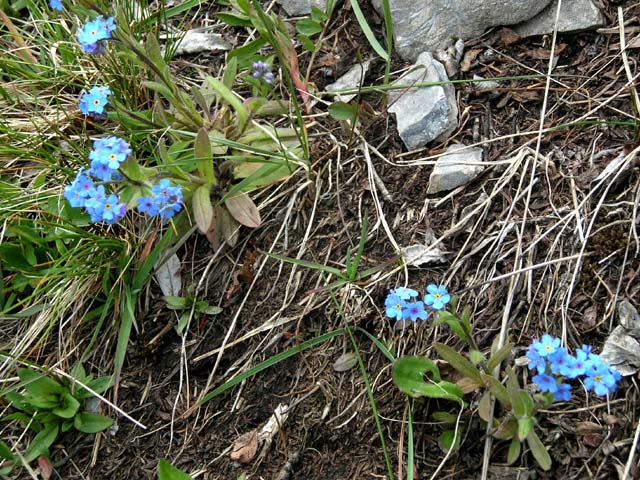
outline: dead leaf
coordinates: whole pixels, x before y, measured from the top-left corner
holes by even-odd
[[[461,68],[460,66],[462,72],[468,72],[471,68],[476,59],[482,51],[481,49],[471,49],[465,53],[461,63]]]
[[[505,27],[500,30],[500,40],[505,46],[509,46],[516,43],[521,40],[521,37],[513,30]]]
[[[222,209],[221,213],[220,226],[220,230],[225,240],[226,240],[230,247],[233,247],[237,244],[239,237],[240,224],[232,217],[226,209]]]
[[[53,471],[53,467],[50,460],[44,456],[40,456],[37,460],[38,466],[41,474],[44,479],[49,479],[52,475]]]
[[[520,90],[512,92],[512,98],[519,103],[523,103],[540,100],[540,92],[533,90]]]
[[[409,266],[420,266],[426,264],[442,263],[446,262],[446,252],[437,247],[431,247],[421,244],[416,244],[401,248],[401,252],[405,262]]]
[[[537,49],[531,49],[525,52],[528,57],[540,60],[548,60],[551,54],[551,50],[543,48],[539,48]],[[562,43],[558,44],[554,50],[554,56],[558,57],[567,48],[567,44]]]
[[[181,268],[181,264],[178,255],[174,254],[165,259],[161,258],[158,266],[155,271],[154,276],[159,285],[164,296],[179,296],[182,288],[181,281],[181,276],[180,272]]]
[[[461,389],[463,393],[467,394],[475,391],[481,386],[471,379],[467,377],[463,377],[455,383]]]
[[[590,433],[599,432],[603,430],[602,426],[596,423],[587,421],[582,421],[584,422],[579,422],[576,426],[576,432],[582,435]]]
[[[221,242],[221,225],[222,209],[216,206],[213,210],[213,214],[209,229],[206,233],[207,238],[215,250],[219,249]]]
[[[248,194],[241,192],[225,200],[225,205],[231,216],[241,224],[253,228],[260,227],[261,221],[259,210],[251,199]]]
[[[231,460],[237,461],[241,463],[249,463],[255,458],[258,448],[258,431],[256,429],[243,434],[238,437],[233,444],[230,456]]]
[[[588,330],[592,329],[596,326],[597,320],[598,310],[597,303],[587,308],[584,312],[581,318],[581,324],[584,325],[584,330]]]
[[[192,202],[193,202],[193,210],[194,216],[198,229],[201,233],[205,233],[209,230],[213,216],[213,208],[210,197],[210,187],[207,185],[202,185],[194,191]]]
[[[343,354],[335,361],[333,365],[333,369],[337,372],[344,372],[349,370],[354,367],[357,363],[357,358],[355,352],[348,352]]]

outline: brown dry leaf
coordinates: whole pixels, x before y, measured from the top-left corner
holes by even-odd
[[[588,433],[590,434],[585,434],[582,438],[584,444],[591,447],[596,448],[601,446],[603,439],[603,435],[598,433]]]
[[[576,432],[579,434],[586,434],[598,432],[602,432],[602,426],[593,422],[586,421],[580,422],[576,425]]]
[[[534,101],[538,101],[540,98],[540,92],[536,90],[520,90],[512,92],[512,98],[519,103],[524,103]]]
[[[258,431],[254,429],[254,430],[243,434],[238,437],[233,444],[230,456],[231,460],[237,461],[241,463],[248,463],[255,458],[258,448]]]
[[[588,330],[593,329],[596,325],[597,321],[598,309],[597,305],[592,305],[585,310],[583,315],[581,319],[581,323],[584,327],[584,330]]]
[[[473,392],[478,389],[480,385],[479,385],[474,381],[468,377],[464,377],[462,378],[456,382],[456,385],[466,394]]]
[[[525,53],[528,57],[540,60],[545,60],[549,59],[551,52],[552,51],[544,48],[539,48],[537,49],[531,49],[526,51]],[[562,54],[562,52],[567,48],[567,44],[562,43],[558,44],[554,51],[554,56],[558,56]]]
[[[500,40],[505,46],[509,46],[513,44],[518,42],[521,38],[516,32],[511,29],[507,28],[502,28],[500,32]]]
[[[216,250],[220,247],[221,241],[221,225],[222,209],[219,207],[214,207],[213,212],[211,223],[206,235],[213,248]]]
[[[476,59],[482,51],[481,49],[471,49],[465,53],[460,66],[462,72],[466,72],[470,70],[472,65]]]
[[[249,195],[243,192],[239,192],[233,196],[226,199],[225,201],[225,205],[230,214],[241,224],[253,228],[259,227],[261,223],[261,217],[258,209],[249,196]]]

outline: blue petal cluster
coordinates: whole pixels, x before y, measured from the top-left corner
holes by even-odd
[[[79,104],[79,109],[84,115],[99,116],[103,114],[105,106],[108,104],[108,96],[112,94],[110,88],[106,86],[94,86],[89,91],[82,94]]]
[[[152,195],[139,198],[137,208],[141,213],[145,213],[151,216],[158,215],[164,220],[172,218],[178,212],[182,209],[182,201],[183,197],[181,185],[173,186],[168,179],[162,179],[159,183],[151,187]]]
[[[49,0],[49,5],[51,9],[62,11],[63,9],[62,1],[60,0]]]
[[[447,292],[444,286],[428,285],[427,290],[428,294],[424,297],[424,301],[416,299],[420,296],[418,291],[405,287],[401,287],[390,290],[385,300],[385,312],[388,317],[398,320],[398,321],[409,320],[414,322],[418,320],[425,320],[429,314],[425,307],[427,306],[434,310],[439,310],[444,308],[445,304],[450,301],[450,296]]]
[[[570,385],[562,380],[582,378],[587,391],[593,391],[600,396],[605,396],[614,392],[621,377],[620,373],[603,362],[599,355],[593,354],[590,346],[583,345],[574,355],[569,354],[566,348],[562,347],[560,339],[545,333],[540,340],[536,340],[529,346],[526,356],[529,360],[528,369],[538,372],[532,379],[540,391],[552,393],[556,401],[568,401],[570,397]]]
[[[90,174],[99,179],[107,182],[113,180],[120,180],[117,171],[120,166],[128,157],[131,153],[131,149],[126,141],[114,136],[99,139],[94,142],[93,149],[89,154],[89,158],[91,162]]]
[[[96,223],[103,221],[108,224],[112,224],[124,217],[126,210],[126,205],[120,201],[117,195],[107,193],[103,185],[98,185],[80,169],[74,181],[69,185],[65,186],[64,195],[72,207],[83,208],[89,213],[92,222]]]
[[[104,51],[104,47],[105,41],[111,37],[111,32],[115,30],[116,28],[113,17],[109,17],[105,20],[101,14],[96,19],[85,24],[82,29],[78,30],[77,35],[78,40],[84,52],[95,54],[102,54]]]
[[[268,84],[272,84],[274,79],[274,75],[271,71],[271,64],[260,61],[252,63],[252,70],[253,68],[252,76],[255,78],[261,78]]]

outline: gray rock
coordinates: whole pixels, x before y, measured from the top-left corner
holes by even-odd
[[[371,64],[371,60],[366,60],[361,64],[357,64],[353,66],[335,82],[326,87],[326,92],[336,92],[341,90],[358,88],[365,76]],[[348,102],[357,95],[353,94],[336,94],[335,99],[337,101]]]
[[[395,113],[400,137],[409,150],[419,148],[434,140],[444,140],[457,128],[458,122],[457,118],[458,114],[454,87],[450,84],[413,88],[406,90],[394,91],[389,98],[389,112]],[[411,85],[415,83],[427,83],[448,81],[444,67],[428,52],[424,52],[418,58],[417,62],[409,73],[397,80],[394,84],[403,85]]]
[[[603,26],[605,23],[605,17],[595,4],[590,0],[563,0],[558,21],[558,32],[569,32],[586,30]],[[522,37],[547,34],[553,32],[555,22],[558,0],[554,0],[551,4],[535,17],[514,27],[514,31]]]
[[[315,6],[319,8],[323,11],[326,11],[326,0],[278,0],[278,2],[286,12],[290,16],[297,16],[308,15],[311,11],[311,7]]]
[[[481,35],[487,28],[504,25],[513,25],[532,18],[543,10],[552,0],[390,0],[394,39],[396,51],[405,59],[414,60],[425,50],[434,51],[442,48],[446,48],[458,39],[467,40]],[[373,0],[374,6],[382,16],[381,0]]]
[[[486,167],[482,165],[483,157],[483,149],[478,147],[468,148],[461,144],[452,144],[443,155],[439,157],[430,176],[427,193],[432,194],[450,190],[468,183],[478,176]]]

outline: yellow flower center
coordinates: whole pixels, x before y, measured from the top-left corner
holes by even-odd
[[[438,293],[437,292],[434,296],[436,300],[439,300],[441,297],[442,296]]]

